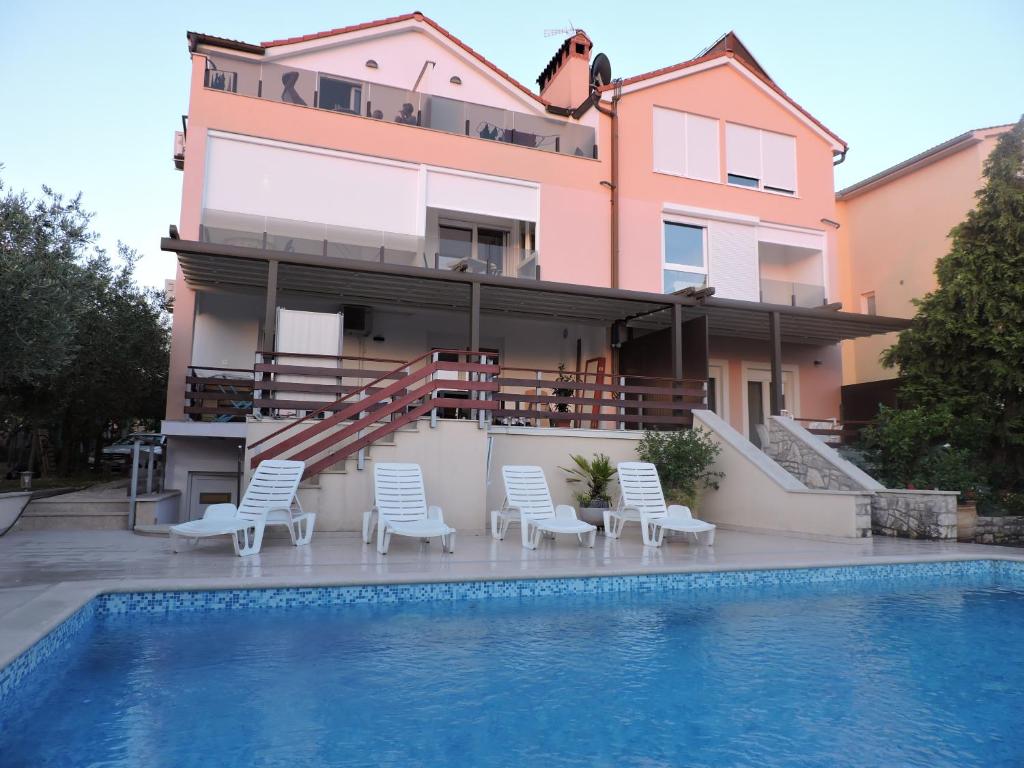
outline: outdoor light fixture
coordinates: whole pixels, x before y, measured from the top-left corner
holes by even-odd
[[[461,79],[458,75],[453,75],[450,79],[450,83],[454,85],[461,85],[462,83]]]
[[[378,69],[378,64],[374,59],[368,59],[365,63],[365,67],[373,69]]]

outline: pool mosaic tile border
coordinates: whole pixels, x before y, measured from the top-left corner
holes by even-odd
[[[635,592],[707,590],[776,586],[919,580],[936,581],[986,577],[1001,585],[1024,588],[1024,562],[991,560],[963,560],[953,561],[735,571],[667,573],[562,578],[314,587],[106,593],[94,598],[0,671],[0,704],[26,677],[90,624],[98,616],[232,610],[342,606],[347,605],[596,594]]]

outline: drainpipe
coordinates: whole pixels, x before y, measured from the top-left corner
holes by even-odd
[[[599,112],[611,118],[611,182],[600,182],[610,188],[610,229],[611,251],[610,257],[611,271],[611,288],[619,288],[619,206],[618,123],[618,112],[617,107],[621,94],[621,80],[615,80],[610,109],[603,107],[598,99],[594,105]]]
[[[842,151],[838,156],[838,159],[834,160],[833,166],[836,166],[844,162],[848,151],[848,147],[845,147]]]

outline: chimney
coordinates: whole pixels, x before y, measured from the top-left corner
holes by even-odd
[[[577,107],[590,95],[590,74],[589,70],[592,41],[582,30],[577,30],[574,35],[566,39],[537,79],[540,89],[540,96],[553,106],[573,109]]]

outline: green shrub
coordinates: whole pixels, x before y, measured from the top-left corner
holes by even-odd
[[[711,469],[722,448],[711,440],[710,433],[700,428],[693,429],[671,432],[646,432],[637,449],[640,460],[654,464],[657,469],[666,498],[671,503],[681,503],[693,507],[700,491],[707,488],[717,489],[725,474]]]
[[[985,474],[980,465],[976,448],[978,441],[976,425],[968,418],[957,418],[946,408],[914,408],[899,410],[882,406],[877,422],[863,431],[861,439],[866,470],[888,487],[951,490],[960,491],[970,498],[985,487]]]

